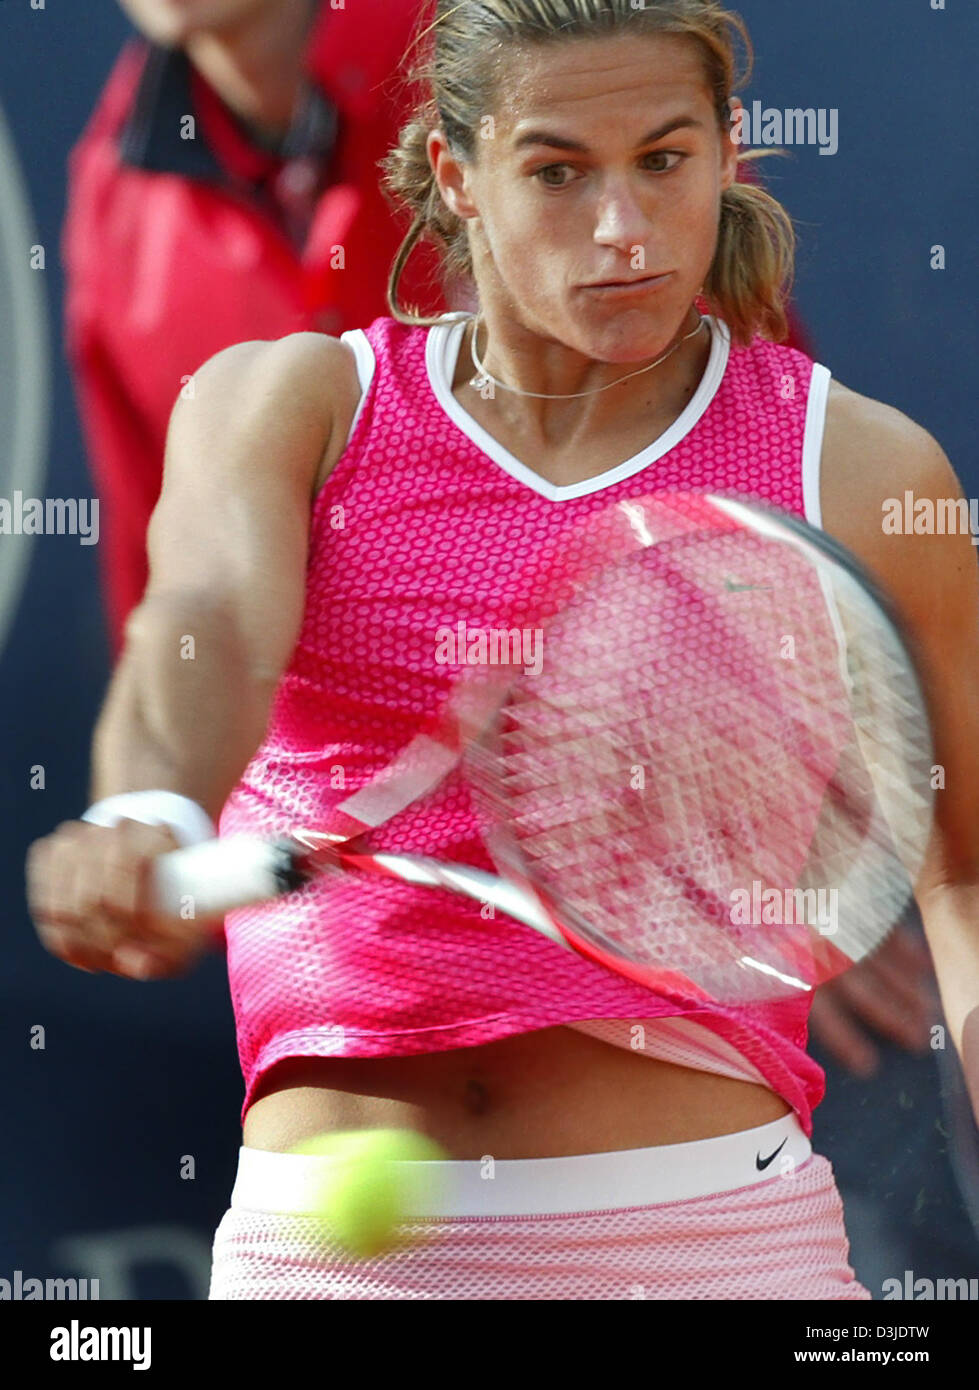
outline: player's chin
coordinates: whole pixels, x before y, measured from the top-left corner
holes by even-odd
[[[668,306],[659,304],[654,307],[638,301],[617,303],[610,299],[606,301],[580,303],[572,316],[579,338],[585,337],[584,351],[594,359],[608,362],[637,363],[662,354],[669,349],[683,320],[683,308],[675,304]]]

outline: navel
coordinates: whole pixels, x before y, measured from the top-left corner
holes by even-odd
[[[475,1115],[485,1114],[490,1109],[490,1099],[489,1094],[485,1086],[476,1080],[470,1079],[466,1084],[463,1099],[464,1106],[468,1113]]]

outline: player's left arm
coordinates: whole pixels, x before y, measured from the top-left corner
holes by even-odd
[[[932,717],[938,781],[945,783],[936,792],[936,831],[916,894],[935,967],[948,1027],[962,1059],[976,1117],[979,1121],[979,566],[968,525],[950,534],[937,534],[938,518],[949,515],[964,493],[949,461],[933,436],[900,412],[833,383],[828,406],[822,458],[821,495],[823,528],[853,551],[894,601],[915,644]],[[903,519],[908,491],[921,517],[930,508],[936,522],[930,533],[908,534],[884,522],[896,498]]]

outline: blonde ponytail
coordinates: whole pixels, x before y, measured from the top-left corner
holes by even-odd
[[[715,257],[703,291],[715,312],[729,324],[735,342],[746,345],[756,333],[775,341],[783,341],[788,335],[787,305],[794,268],[796,237],[791,219],[780,203],[763,188],[751,183],[738,182],[722,194],[720,228]]]
[[[418,242],[427,236],[441,249],[444,275],[472,273],[464,223],[449,210],[442,199],[427,152],[428,135],[438,126],[438,115],[425,106],[399,132],[398,143],[379,164],[384,174],[383,186],[390,200],[407,206],[412,214],[412,222],[392,265],[388,285],[388,302],[391,315],[401,322],[414,325],[430,325],[439,321],[434,317],[424,318],[411,309],[402,309],[398,297],[398,286],[407,261]]]

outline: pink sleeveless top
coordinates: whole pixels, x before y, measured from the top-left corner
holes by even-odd
[[[568,486],[552,486],[501,446],[472,419],[450,392],[466,318],[457,312],[432,329],[409,328],[385,317],[343,338],[355,350],[363,394],[345,451],[313,504],[304,620],[295,650],[275,696],[267,734],[223,810],[220,833],[281,833],[296,825],[312,825],[381,770],[440,709],[456,672],[435,659],[439,629],[498,627],[519,573],[558,546],[566,529],[617,500],[657,490],[725,492],[761,500],[819,523],[818,470],[830,373],[796,350],[758,340],[734,349],[726,325],[711,319],[711,355],[700,386],[675,424],[639,454],[596,478]],[[824,1074],[806,1052],[807,1004],[804,1000],[730,1008],[682,1007],[579,957],[501,915],[485,921],[479,904],[433,890],[352,874],[321,881],[275,904],[233,912],[226,921],[230,985],[245,1087],[243,1118],[260,1079],[277,1061],[297,1056],[370,1057],[416,1054],[478,1045],[535,1029],[565,1025],[674,1061],[756,1081],[784,1097],[811,1134],[811,1110],[823,1096]],[[411,850],[492,870],[461,775],[456,770],[428,800],[408,808],[370,837],[372,849]]]

